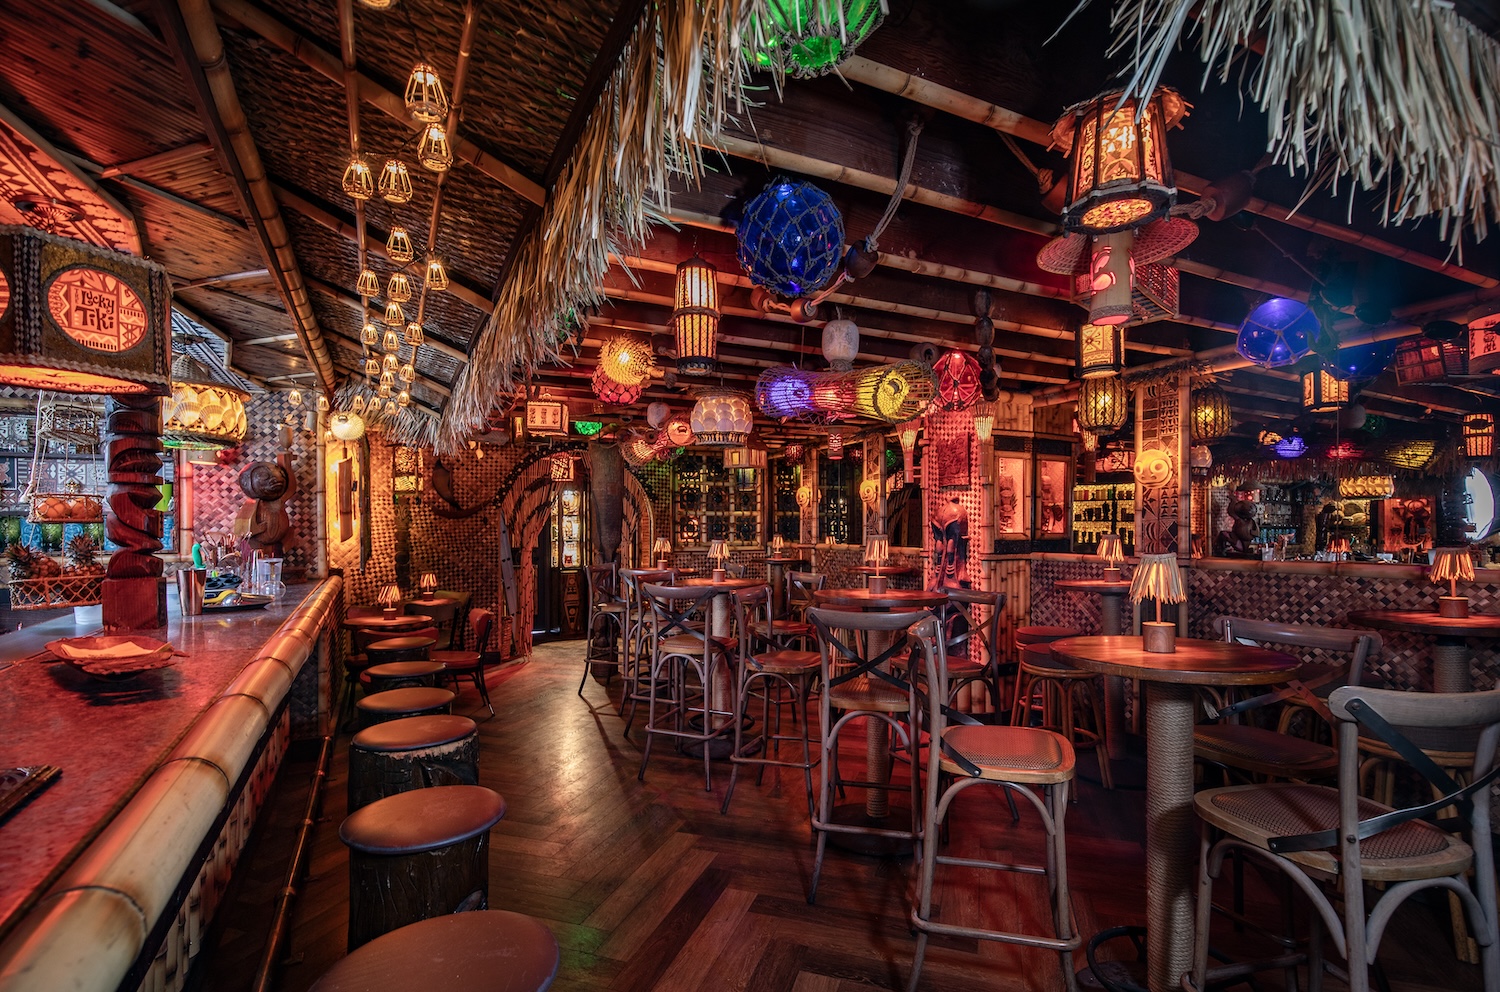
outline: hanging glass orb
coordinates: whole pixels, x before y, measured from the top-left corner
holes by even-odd
[[[1311,350],[1311,342],[1319,333],[1319,321],[1308,305],[1288,298],[1274,298],[1256,307],[1239,327],[1236,348],[1241,357],[1268,369],[1294,364]]]
[[[884,0],[767,0],[764,14],[752,15],[747,46],[753,63],[756,67],[805,78],[815,77],[831,71],[849,56],[880,25],[886,13]]]
[[[425,281],[426,289],[439,292],[448,290],[449,285],[449,278],[446,272],[444,264],[441,259],[431,255],[427,260]]]
[[[1227,437],[1233,427],[1233,417],[1228,397],[1222,388],[1213,383],[1193,389],[1190,395],[1190,435],[1193,443],[1202,444]]]
[[[1129,416],[1129,394],[1121,376],[1084,379],[1080,383],[1077,419],[1081,429],[1104,435],[1112,434],[1124,425]]]
[[[379,176],[378,189],[383,200],[398,205],[408,203],[413,197],[413,187],[407,167],[401,160],[393,158],[386,161]]]
[[[380,333],[379,329],[375,323],[371,321],[366,321],[361,332],[361,341],[364,346],[371,348],[375,347],[380,339]]]
[[[375,194],[376,185],[374,175],[368,163],[361,157],[356,156],[349,161],[343,174],[342,181],[343,191],[351,198],[362,201],[371,199]]]
[[[782,178],[774,181],[748,204],[736,232],[739,262],[752,282],[785,298],[801,297],[820,289],[831,280],[841,264],[844,241],[843,219],[827,194],[815,186]]]
[[[363,297],[374,297],[379,295],[380,286],[377,274],[371,269],[366,268],[361,271],[357,279],[356,290]]]
[[[404,272],[396,272],[391,275],[387,285],[387,295],[390,300],[400,303],[408,302],[413,295],[409,279]]]
[[[434,67],[424,62],[419,62],[411,69],[405,92],[405,105],[408,112],[414,119],[426,123],[442,121],[449,115],[449,104],[439,75]]]
[[[392,227],[387,240],[387,255],[391,261],[401,265],[411,262],[414,258],[414,248],[409,234],[403,226],[397,225]]]
[[[419,347],[425,342],[425,336],[423,328],[420,323],[414,321],[407,324],[404,334],[404,343],[410,345],[414,348]]]
[[[443,125],[436,123],[430,123],[423,128],[416,154],[421,165],[430,171],[441,173],[448,171],[453,164],[453,154],[449,138]]]
[[[977,403],[981,394],[979,363],[969,354],[955,349],[945,353],[933,364],[933,371],[937,379],[937,402],[940,410],[954,411],[967,409]]]

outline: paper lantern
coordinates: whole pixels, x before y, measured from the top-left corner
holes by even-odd
[[[1160,88],[1143,102],[1115,91],[1069,108],[1052,129],[1052,146],[1070,149],[1068,195],[1062,219],[1067,230],[1099,235],[1136,228],[1165,215],[1176,199],[1165,135],[1186,116],[1187,106],[1173,89]]]
[[[794,463],[801,462],[804,454],[804,449],[802,444],[788,444],[783,450],[783,454],[786,460]]]
[[[350,442],[358,440],[364,436],[366,427],[365,423],[361,416],[352,411],[337,411],[332,414],[329,421],[329,429],[336,439],[345,442]]]
[[[405,92],[405,104],[407,111],[415,120],[426,123],[444,121],[449,115],[449,103],[437,70],[428,63],[420,62],[411,69]]]
[[[1080,383],[1077,420],[1081,428],[1099,434],[1112,434],[1124,425],[1129,415],[1129,395],[1121,376],[1086,379]]]
[[[1310,351],[1312,341],[1319,332],[1319,322],[1312,309],[1300,301],[1277,297],[1257,306],[1242,323],[1237,335],[1236,350],[1241,357],[1267,368],[1281,367],[1295,363]]]
[[[575,463],[571,456],[563,452],[558,452],[550,455],[550,480],[556,482],[570,482],[575,480]]]
[[[1472,458],[1488,458],[1494,455],[1495,422],[1492,414],[1466,414],[1463,423],[1463,435],[1467,457]]]
[[[1500,313],[1486,315],[1470,321],[1468,328],[1468,370],[1470,374],[1476,374],[1500,370]]]
[[[1337,412],[1349,403],[1349,383],[1336,378],[1326,368],[1320,368],[1304,373],[1302,377],[1302,407],[1310,413],[1324,413]]]
[[[1091,324],[1108,326],[1123,325],[1130,321],[1135,313],[1134,290],[1135,262],[1131,251],[1134,235],[1128,231],[1095,237],[1091,250],[1088,279],[1090,291],[1088,320]]]
[[[844,238],[843,218],[826,193],[809,183],[798,183],[784,178],[773,181],[748,204],[736,231],[739,263],[753,283],[785,298],[796,298],[816,291],[832,279],[842,261]]]
[[[755,398],[761,412],[773,418],[809,420],[823,422],[845,416],[863,416],[892,423],[919,415],[927,409],[936,393],[936,380],[932,371],[919,363],[909,361],[855,369],[848,372],[813,372],[789,366],[778,366],[765,370],[757,379]]]
[[[768,0],[763,13],[757,12],[751,16],[747,46],[752,64],[759,68],[806,78],[826,74],[848,57],[880,24],[886,13],[885,0]]]
[[[1192,389],[1190,396],[1190,436],[1193,442],[1204,443],[1221,439],[1229,435],[1233,428],[1233,418],[1229,400],[1223,389],[1213,383]]]
[[[768,462],[768,450],[757,445],[724,449],[723,462],[725,468],[736,469],[766,469]]]
[[[702,375],[711,372],[717,362],[717,332],[721,316],[718,303],[717,269],[699,256],[695,256],[677,265],[676,271],[674,305],[671,321],[677,344],[677,369],[681,374]]]
[[[393,204],[400,205],[409,202],[413,196],[413,187],[406,164],[398,159],[393,158],[386,161],[379,176],[377,188],[382,199]]]
[[[827,322],[822,330],[821,350],[831,369],[842,372],[850,371],[853,367],[853,361],[858,356],[860,338],[858,326],[852,320],[838,319]]]
[[[699,444],[712,447],[731,447],[744,446],[752,430],[753,424],[751,403],[748,394],[726,388],[714,387],[700,391],[690,417],[691,429]]]
[[[950,350],[939,357],[932,367],[937,380],[937,392],[936,397],[939,409],[949,411],[968,409],[979,400],[981,393],[979,364],[970,354],[956,350]]]
[[[248,425],[245,404],[248,395],[237,388],[218,381],[206,366],[187,355],[179,355],[172,365],[172,395],[162,400],[162,444],[167,447],[184,449],[213,450],[232,447],[245,439]]]
[[[1116,375],[1124,370],[1124,325],[1085,323],[1076,334],[1078,378],[1084,379]]]

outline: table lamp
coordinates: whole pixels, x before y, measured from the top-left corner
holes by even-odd
[[[1186,597],[1175,553],[1142,555],[1132,577],[1129,596],[1137,605],[1145,600],[1154,600],[1156,609],[1156,620],[1142,622],[1143,648],[1153,653],[1175,653],[1176,623],[1161,621],[1161,608],[1163,603],[1176,604],[1183,602]]]
[[[1327,546],[1327,551],[1335,563],[1342,561],[1350,550],[1350,541],[1346,538],[1338,537],[1329,539]]]
[[[1110,532],[1104,534],[1100,537],[1096,551],[1096,556],[1105,561],[1102,577],[1107,581],[1119,581],[1122,576],[1120,565],[1124,560],[1123,544],[1121,537],[1118,533]]]
[[[710,542],[708,557],[716,563],[712,571],[711,577],[713,582],[721,582],[727,580],[727,573],[724,567],[724,562],[729,556],[726,540],[716,539]]]
[[[865,554],[865,560],[873,564],[875,571],[869,576],[867,584],[868,590],[874,594],[883,594],[887,592],[889,580],[887,576],[880,574],[880,569],[889,559],[889,541],[887,535],[873,535],[867,539]]]
[[[397,615],[402,599],[402,595],[399,585],[395,583],[390,583],[383,586],[377,598],[382,608],[383,617],[393,618]]]
[[[424,600],[433,601],[439,584],[436,575],[431,572],[426,572],[421,575],[419,582],[419,587],[422,592]]]
[[[779,533],[774,535],[770,543],[770,547],[773,557],[780,558],[784,555],[785,541],[784,536]]]
[[[1456,594],[1456,581],[1474,581],[1475,575],[1472,558],[1466,548],[1438,548],[1433,553],[1434,559],[1430,571],[1430,578],[1436,582],[1448,581],[1450,595],[1438,597],[1438,615],[1449,618],[1461,618],[1469,616],[1469,599]]]
[[[672,551],[672,546],[669,538],[662,536],[655,539],[651,552],[656,559],[657,568],[664,571],[670,567],[669,556]]]

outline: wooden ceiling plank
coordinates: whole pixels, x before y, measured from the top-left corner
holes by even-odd
[[[227,283],[262,279],[270,277],[269,269],[261,268],[182,282],[174,284],[174,290],[184,290],[221,285]]]
[[[99,174],[102,179],[112,179],[124,176],[133,176],[166,168],[214,154],[213,145],[206,140],[192,143],[133,160],[104,167]]]

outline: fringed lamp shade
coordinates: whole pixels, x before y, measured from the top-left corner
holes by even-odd
[[[753,428],[752,410],[749,396],[736,390],[715,387],[701,391],[691,413],[690,426],[699,444],[712,447],[739,447],[745,445]]]
[[[1142,555],[1133,573],[1129,593],[1130,600],[1138,604],[1146,600],[1154,601],[1156,610],[1155,622],[1143,622],[1142,628],[1145,650],[1156,653],[1169,653],[1175,651],[1175,625],[1161,621],[1161,608],[1163,604],[1176,604],[1185,601],[1186,596],[1176,555],[1171,553]]]
[[[449,113],[449,103],[437,70],[426,62],[419,62],[411,69],[405,92],[405,105],[408,113],[416,120],[426,123],[438,122],[446,119]]]
[[[1312,413],[1328,413],[1337,411],[1349,404],[1349,383],[1334,377],[1326,368],[1320,368],[1304,373],[1302,377],[1302,404],[1305,411]]]
[[[1218,385],[1211,384],[1192,389],[1190,396],[1190,435],[1193,442],[1204,443],[1225,438],[1233,430],[1233,417],[1227,394]]]
[[[610,379],[618,384],[626,386],[638,386],[650,377],[655,367],[649,340],[641,336],[622,332],[608,339],[601,349],[598,367]]]
[[[1435,340],[1424,337],[1403,339],[1397,347],[1394,358],[1394,371],[1399,385],[1441,381],[1447,378],[1468,374],[1468,354],[1465,342],[1454,340]]]
[[[1053,147],[1070,148],[1068,202],[1062,217],[1067,229],[1096,236],[1136,228],[1164,215],[1176,199],[1172,171],[1165,140],[1166,132],[1186,115],[1186,106],[1174,90],[1162,88],[1142,104],[1115,91],[1070,108],[1052,129]]]
[[[1109,532],[1101,535],[1095,552],[1096,556],[1105,562],[1104,574],[1106,578],[1118,579],[1121,573],[1119,566],[1124,560],[1123,544],[1120,534],[1113,532]]]
[[[1368,476],[1354,476],[1338,480],[1338,490],[1340,497],[1362,499],[1385,499],[1394,495],[1395,483],[1393,476],[1387,475],[1370,475]]]
[[[382,587],[378,595],[377,600],[382,607],[383,613],[387,616],[394,616],[399,608],[402,598],[400,587],[394,583],[389,583]]]
[[[1449,586],[1449,596],[1439,597],[1438,609],[1439,615],[1447,617],[1465,617],[1469,615],[1469,605],[1467,597],[1457,597],[1456,586],[1457,581],[1473,582],[1475,575],[1472,557],[1466,548],[1440,548],[1434,550],[1430,577],[1435,583],[1447,582]]]
[[[1463,435],[1466,453],[1469,458],[1486,458],[1494,456],[1495,422],[1492,414],[1470,414],[1465,417],[1463,424]]]
[[[163,400],[162,419],[162,443],[168,447],[190,449],[219,449],[234,446],[244,440],[247,431],[246,394],[235,388],[216,381],[209,369],[189,356],[181,355],[173,363],[172,395]]]
[[[878,568],[883,567],[890,557],[890,548],[888,535],[873,535],[867,539],[864,556],[864,560]]]
[[[843,218],[827,194],[816,186],[779,177],[748,203],[737,230],[738,260],[752,282],[784,298],[795,298],[817,291],[832,279],[842,261],[844,242]]]
[[[1281,367],[1295,363],[1310,352],[1311,341],[1319,332],[1319,322],[1310,307],[1300,301],[1284,298],[1274,298],[1254,308],[1242,323],[1238,332],[1236,346],[1238,354],[1249,361],[1267,368]]]
[[[721,564],[730,557],[727,547],[727,542],[722,539],[715,539],[710,542],[709,550],[707,554],[710,559]]]
[[[1078,349],[1078,378],[1085,379],[1115,375],[1122,373],[1124,366],[1124,326],[1086,323],[1080,329],[1076,337]]]
[[[752,15],[749,31],[748,46],[752,63],[758,68],[805,78],[826,74],[852,54],[857,46],[878,27],[886,13],[886,0],[767,0],[764,13]]]
[[[1129,394],[1121,376],[1103,378],[1085,379],[1080,384],[1077,420],[1081,428],[1099,434],[1112,434],[1124,425],[1129,415]]]
[[[702,375],[711,372],[717,361],[717,331],[721,316],[718,303],[717,269],[700,257],[696,256],[679,264],[676,271],[674,307],[671,318],[677,345],[677,369],[681,374]]]
[[[0,384],[70,393],[167,394],[170,389],[170,287],[165,269],[153,262],[50,235],[29,227],[0,227]]]
[[[935,380],[932,372],[918,362],[908,362],[854,369],[848,372],[814,372],[787,366],[774,367],[761,372],[756,385],[756,405],[768,417],[824,422],[843,416],[862,416],[893,423],[919,415],[929,406],[935,394]]]
[[[967,409],[975,404],[981,396],[980,369],[978,362],[969,354],[956,350],[950,350],[939,357],[932,367],[937,380],[937,402],[941,410],[951,411]]]

